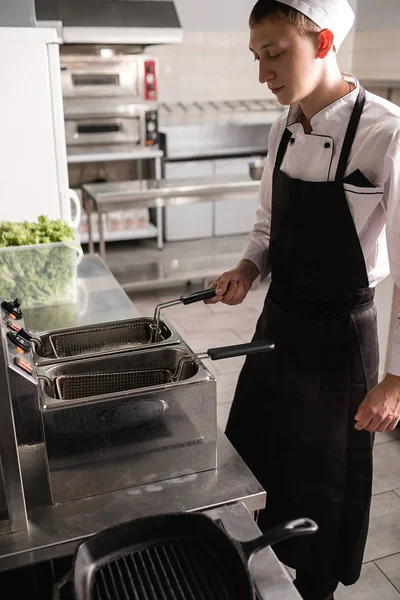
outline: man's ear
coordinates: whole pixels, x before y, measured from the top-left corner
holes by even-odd
[[[318,58],[325,58],[333,47],[334,49],[334,36],[332,32],[328,29],[323,29],[319,34]]]

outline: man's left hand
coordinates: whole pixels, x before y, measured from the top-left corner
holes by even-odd
[[[368,393],[364,400],[361,404],[355,417],[356,422],[355,429],[360,430],[365,430],[371,432],[376,432],[391,431],[395,429],[400,419],[400,376],[396,376],[388,373],[382,381]]]

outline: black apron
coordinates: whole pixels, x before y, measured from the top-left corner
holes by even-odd
[[[267,491],[266,509],[260,513],[258,523],[263,530],[292,518],[309,517],[319,524],[317,535],[292,540],[276,545],[274,550],[281,561],[303,573],[316,573],[349,585],[357,580],[360,574],[368,527],[372,481],[372,454],[373,436],[368,432],[354,430],[354,416],[368,391],[377,384],[379,360],[375,309],[362,250],[345,194],[343,183],[350,153],[365,101],[365,91],[361,87],[346,134],[334,182],[310,182],[290,178],[280,169],[291,135],[289,129],[284,132],[277,155],[273,178],[271,229],[269,256],[272,280],[254,338],[274,340],[276,348],[271,354],[248,356],[239,379],[225,434]]]

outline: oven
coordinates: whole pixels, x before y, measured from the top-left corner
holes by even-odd
[[[159,138],[158,127],[158,58],[142,54],[135,54],[132,48],[99,49],[92,47],[86,49],[66,46],[61,55],[61,77],[64,111],[66,139],[68,154],[83,154],[94,150],[101,152],[158,147]]]

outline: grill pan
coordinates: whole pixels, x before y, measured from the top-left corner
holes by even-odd
[[[102,396],[122,392],[127,392],[132,390],[169,384],[189,378],[193,373],[187,372],[191,368],[194,372],[194,359],[211,358],[212,361],[252,354],[272,351],[274,347],[273,343],[266,341],[258,341],[245,344],[210,349],[205,353],[183,356],[179,361],[174,371],[166,368],[142,369],[136,369],[121,371],[97,372],[78,374],[61,375],[55,378],[54,384],[51,379],[47,383],[55,386],[58,398],[65,401]],[[46,379],[48,378],[39,374],[39,377]]]
[[[253,556],[260,550],[290,538],[317,533],[318,527],[314,521],[303,518],[280,525],[250,542],[239,542],[231,537],[209,517],[200,513],[172,513],[143,518],[108,529],[94,536],[80,545],[75,554],[72,572],[74,593],[76,600],[188,600],[255,600],[256,594],[248,566]]]

